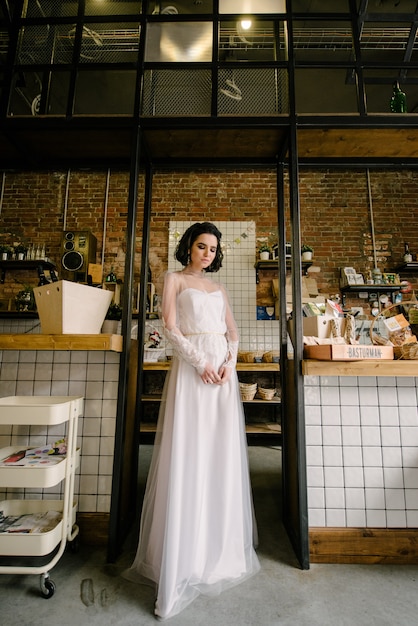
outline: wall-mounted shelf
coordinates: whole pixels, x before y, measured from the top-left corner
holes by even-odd
[[[44,269],[56,269],[55,263],[45,260],[37,259],[39,260],[0,260],[0,283],[4,285],[6,271],[9,270],[15,271],[18,270],[36,270],[40,266]]]
[[[345,305],[345,299],[348,294],[358,294],[363,292],[368,294],[373,293],[377,293],[381,294],[384,293],[388,294],[393,293],[400,290],[400,285],[393,285],[383,284],[379,285],[375,284],[376,285],[347,285],[339,288],[342,294],[342,304]]]
[[[411,262],[409,263],[404,263],[395,268],[394,272],[406,274],[407,273],[417,273],[418,275],[418,262]]]
[[[278,271],[279,263],[279,259],[271,259],[273,260],[260,261],[262,260],[257,261],[254,266],[256,270],[256,283],[259,284],[259,271],[268,270],[274,270]],[[301,261],[302,267],[302,273],[305,274],[310,266],[313,264],[313,260],[309,261]],[[286,271],[289,271],[291,268],[291,260],[286,258]]]

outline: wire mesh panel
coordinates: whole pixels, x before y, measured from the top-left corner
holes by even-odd
[[[139,43],[140,30],[138,25],[132,24],[116,23],[114,24],[91,24],[83,26],[83,31],[80,55],[80,62],[108,63],[135,62],[137,59]]]
[[[67,1],[61,0],[29,0],[23,4],[24,8],[23,9],[22,17],[32,18],[49,17],[53,16],[58,17],[76,16],[78,12],[78,7],[79,3],[78,0]]]
[[[185,116],[202,115],[210,115],[211,101],[211,72],[207,70],[191,70],[149,70],[145,71],[141,114],[149,116],[164,116],[181,115]]]
[[[137,61],[140,34],[139,24],[127,23],[95,24],[83,25],[82,30],[80,56],[80,63],[128,63]],[[71,63],[77,31],[76,26],[72,24],[44,24],[42,25],[27,25],[21,29],[19,54],[18,58],[20,64],[32,64]]]
[[[68,35],[69,25],[61,25],[43,24],[41,25],[27,25],[21,29],[20,36],[20,44],[18,54],[18,62],[21,64],[39,64],[62,63],[71,62],[73,42]]]
[[[96,0],[86,0],[85,5],[85,15],[90,16],[121,15],[139,15],[141,12],[141,8],[142,2],[139,0],[119,0],[115,2],[99,2]]]
[[[219,72],[218,115],[270,115],[288,112],[288,87],[286,70],[270,68],[260,69],[221,69]]]

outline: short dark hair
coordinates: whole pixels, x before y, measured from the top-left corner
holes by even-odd
[[[214,260],[209,267],[204,270],[207,272],[217,272],[222,267],[223,253],[221,249],[221,243],[222,234],[215,225],[209,222],[204,222],[202,223],[196,223],[190,226],[185,232],[181,238],[176,248],[175,257],[184,267],[187,266],[190,260],[190,250],[195,240],[202,234],[209,234],[214,235],[217,239],[217,248]]]

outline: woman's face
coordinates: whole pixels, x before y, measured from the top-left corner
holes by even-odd
[[[216,236],[208,233],[205,233],[198,236],[193,243],[190,252],[190,265],[194,270],[199,271],[206,269],[211,265],[216,255],[218,243]]]

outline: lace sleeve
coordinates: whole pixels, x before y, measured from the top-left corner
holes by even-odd
[[[165,278],[164,285],[162,303],[162,313],[164,334],[167,339],[172,345],[177,355],[194,367],[200,375],[204,372],[207,360],[205,355],[194,347],[189,340],[185,337],[177,326],[177,312],[176,301],[179,290],[179,282],[176,277],[175,273],[167,273]]]
[[[235,368],[237,360],[238,349],[239,343],[239,335],[238,330],[230,305],[228,296],[225,290],[226,289],[222,289],[224,295],[226,306],[226,317],[225,319],[227,328],[226,335],[227,340],[228,344],[228,353],[226,358],[224,364],[227,367]]]

